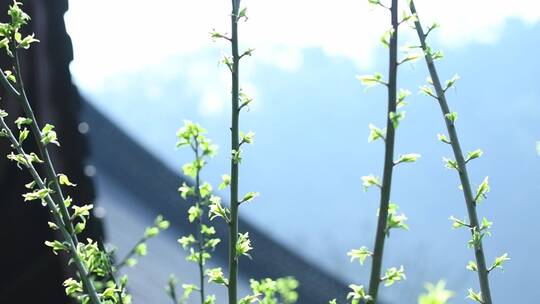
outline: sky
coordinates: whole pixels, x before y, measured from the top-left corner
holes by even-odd
[[[197,1],[153,0],[151,4],[143,0],[99,0],[93,1],[71,0],[66,20],[76,49],[76,58],[71,67],[78,84],[86,90],[99,91],[104,89],[110,81],[125,73],[140,72],[149,67],[154,67],[179,56],[192,58],[184,68],[190,75],[190,86],[200,92],[200,111],[210,115],[220,115],[227,100],[222,94],[228,87],[228,77],[224,68],[213,86],[209,86],[207,79],[212,78],[218,59],[208,60],[207,51],[224,52],[224,43],[209,40],[209,33],[214,29],[221,32],[228,32],[230,1],[201,0]],[[240,28],[242,46],[256,49],[256,56],[243,66],[244,86],[254,94],[256,89],[249,82],[250,76],[258,64],[269,64],[286,71],[295,71],[302,67],[304,51],[312,48],[321,49],[326,56],[347,59],[359,67],[370,67],[375,63],[380,34],[387,29],[386,12],[373,6],[362,0],[315,1],[311,0],[242,1],[248,8],[249,21]],[[456,1],[434,1],[420,0],[415,2],[424,24],[429,25],[435,20],[442,25],[436,38],[443,48],[459,48],[481,43],[495,43],[508,21],[516,19],[528,25],[534,25],[540,18],[540,5],[536,1],[524,0],[506,1],[502,0]],[[103,63],[98,67],[93,63],[97,57]],[[404,39],[415,41],[409,33]]]
[[[243,63],[241,77],[243,89],[255,97],[255,104],[241,116],[242,129],[256,131],[255,145],[246,149],[241,170],[242,191],[260,191],[261,195],[257,202],[242,209],[243,215],[284,244],[331,273],[351,283],[366,284],[368,268],[349,263],[346,251],[363,245],[371,247],[376,217],[378,192],[361,190],[361,176],[370,174],[381,175],[383,145],[367,143],[368,124],[384,125],[386,93],[380,87],[365,91],[354,76],[386,71],[386,50],[378,42],[388,20],[385,11],[368,6],[366,1],[276,1],[243,1],[248,8],[249,20],[241,25],[242,48],[255,48],[254,56]],[[535,287],[533,270],[540,271],[540,266],[529,265],[530,253],[540,251],[540,242],[535,234],[540,227],[529,215],[538,212],[540,159],[535,151],[535,143],[540,137],[540,90],[537,79],[540,61],[530,55],[540,51],[540,4],[535,1],[419,1],[415,2],[422,21],[426,25],[435,20],[441,25],[430,41],[445,52],[446,58],[438,64],[442,78],[447,79],[458,72],[461,77],[456,89],[448,94],[451,107],[459,113],[458,126],[465,152],[483,148],[485,156],[470,165],[473,187],[489,174],[492,189],[487,201],[479,209],[480,214],[494,221],[493,236],[485,242],[489,260],[508,251],[512,259],[504,273],[493,275],[494,297],[502,303],[533,303],[540,295]],[[214,29],[227,32],[229,1],[206,1],[139,0],[95,1],[71,0],[66,22],[74,43],[75,59],[71,66],[74,78],[82,93],[137,140],[179,173],[182,163],[190,159],[189,152],[174,150],[175,132],[186,118],[201,123],[220,147],[221,156],[212,160],[204,176],[216,186],[228,168],[229,74],[218,58],[229,51],[225,42],[213,42],[208,35]],[[427,76],[423,61],[400,68],[399,85],[413,92],[406,110],[407,117],[398,130],[396,153],[421,153],[421,162],[397,168],[392,196],[409,218],[410,231],[393,233],[388,242],[384,266],[406,265],[408,281],[383,291],[386,299],[413,304],[424,282],[446,279],[449,287],[458,293],[453,303],[465,303],[466,288],[477,286],[475,276],[463,269],[473,253],[466,248],[467,233],[450,229],[449,216],[464,217],[465,210],[455,174],[443,168],[441,158],[451,156],[449,148],[437,142],[435,134],[445,132],[437,104],[416,92]],[[405,28],[400,37],[400,44],[416,42],[411,31]],[[516,242],[524,238],[529,242],[525,248]],[[531,292],[510,293],[521,288]]]

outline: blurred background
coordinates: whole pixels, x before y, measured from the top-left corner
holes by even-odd
[[[381,143],[368,144],[369,123],[383,126],[386,113],[386,91],[381,87],[365,91],[355,76],[379,72],[387,74],[387,51],[378,40],[389,24],[387,12],[357,0],[315,1],[245,1],[249,21],[240,25],[241,47],[255,49],[254,56],[242,62],[241,87],[256,100],[251,109],[241,115],[241,130],[256,132],[255,144],[245,149],[241,172],[241,192],[258,191],[262,196],[241,209],[244,230],[254,231],[254,260],[241,263],[245,294],[249,277],[296,275],[302,285],[300,303],[326,303],[328,299],[345,294],[347,283],[367,284],[370,265],[351,264],[346,254],[350,249],[373,245],[379,191],[363,191],[360,177],[371,174],[382,175],[383,147]],[[175,272],[181,281],[195,281],[195,265],[186,264],[176,239],[186,231],[185,205],[175,191],[182,181],[181,166],[192,158],[189,151],[175,149],[176,133],[185,118],[201,124],[221,150],[202,174],[216,188],[229,168],[229,75],[226,67],[218,62],[229,50],[226,42],[210,40],[210,31],[228,32],[230,5],[228,1],[117,0],[71,1],[64,21],[73,43],[74,58],[69,69],[83,98],[79,129],[86,136],[91,152],[81,169],[94,180],[98,217],[102,218],[107,239],[118,247],[120,255],[130,249],[158,213],[163,213],[174,225],[166,235],[149,243],[149,255],[129,271],[135,303],[159,303],[167,301],[164,290],[169,272]],[[445,58],[437,63],[442,79],[449,79],[457,72],[462,79],[448,95],[451,108],[459,114],[457,125],[464,151],[484,149],[484,156],[468,165],[474,188],[488,175],[491,187],[488,199],[479,206],[479,214],[494,222],[492,236],[485,239],[485,250],[489,262],[507,251],[511,258],[503,273],[496,271],[491,276],[493,298],[499,303],[536,303],[540,293],[536,286],[536,254],[540,249],[540,222],[535,220],[540,199],[540,161],[535,146],[540,137],[540,87],[536,73],[540,68],[540,5],[533,1],[417,1],[416,5],[424,26],[436,21],[442,26],[429,36],[432,47],[444,50]],[[449,216],[465,217],[466,211],[456,172],[444,168],[442,158],[453,156],[450,147],[437,141],[437,133],[446,133],[438,103],[417,93],[428,75],[423,60],[400,67],[398,87],[412,91],[406,107],[407,116],[398,129],[396,153],[420,153],[422,157],[418,163],[397,167],[391,198],[409,218],[410,231],[394,231],[387,243],[383,267],[404,265],[408,280],[380,291],[385,303],[415,303],[425,283],[444,279],[456,295],[451,303],[465,303],[467,288],[478,289],[476,275],[464,268],[474,255],[467,247],[468,232],[452,229]],[[418,44],[413,32],[403,25],[399,45]],[[217,264],[224,257],[218,253]]]

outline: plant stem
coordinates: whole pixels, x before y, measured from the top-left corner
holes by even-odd
[[[56,173],[46,146],[41,141],[41,131],[37,120],[31,107],[25,89],[21,69],[19,56],[15,44],[13,44],[14,64],[19,85],[19,92],[10,84],[3,72],[0,72],[0,78],[2,83],[6,90],[10,92],[14,97],[20,101],[26,116],[32,120],[30,127],[41,157],[45,163],[45,170],[48,180],[52,182],[54,189],[53,197],[59,208],[64,222],[69,233],[75,242],[77,242],[77,238],[74,232],[74,228],[69,216],[69,212],[65,206],[63,193],[58,181]]]
[[[391,187],[394,162],[395,129],[392,121],[390,118],[390,113],[395,113],[397,107],[396,103],[397,87],[397,51],[398,29],[398,7],[397,0],[392,0],[391,13],[391,21],[393,32],[390,38],[389,47],[388,105],[387,117],[387,130],[385,144],[384,170],[381,191],[379,214],[373,255],[373,259],[368,292],[372,299],[369,303],[377,303],[377,299],[378,291],[381,280],[381,272],[384,246],[386,234]]]
[[[123,267],[127,264],[128,260],[136,254],[136,250],[139,245],[145,243],[149,238],[145,236],[143,236],[132,248],[124,257],[120,262],[116,264],[116,272],[117,272]]]
[[[235,157],[231,157],[231,172],[230,195],[230,201],[231,217],[229,231],[229,277],[228,292],[229,304],[237,304],[237,288],[238,266],[238,260],[236,254],[236,247],[238,235],[238,215],[239,211],[238,190],[239,165]],[[231,149],[239,154],[239,110],[239,60],[240,60],[238,48],[238,20],[240,0],[232,0],[231,28],[232,26],[231,40],[232,58],[233,56],[232,77],[232,103]]]
[[[204,273],[204,269],[203,258],[205,250],[204,245],[204,236],[202,232],[203,220],[203,216],[198,216],[198,241],[199,257],[198,259],[200,287],[201,304],[204,304],[205,298],[205,290]],[[202,198],[200,190],[200,168],[197,168],[195,183],[195,188],[197,203],[200,208],[202,205]],[[198,165],[201,158],[199,154],[199,142],[195,136],[195,148],[194,150],[196,158],[196,162]]]
[[[460,179],[470,222],[471,232],[475,230],[479,230],[479,223],[476,209],[476,205],[468,175],[466,164],[460,144],[454,123],[447,119],[445,115],[451,113],[446,99],[445,92],[442,86],[431,54],[428,50],[426,42],[426,36],[419,20],[417,16],[415,23],[416,30],[423,50],[425,54],[426,63],[432,80],[449,135],[450,141],[457,164]],[[476,247],[474,246],[475,255],[478,271],[477,270],[483,301],[484,304],[491,304],[492,302],[489,284],[488,273],[481,239]],[[410,9],[412,14],[417,15],[417,12],[413,1],[410,1]]]
[[[75,242],[66,228],[66,225],[61,216],[58,205],[55,204],[51,196],[47,194],[45,201],[53,216],[53,219],[58,227],[65,241],[69,246],[69,252],[79,272],[79,275],[90,299],[92,304],[101,304],[99,297],[88,273],[87,269],[78,255],[77,251],[77,247]],[[25,152],[21,145],[13,134],[11,130],[7,125],[4,119],[0,117],[0,123],[2,127],[7,133],[10,141],[18,153],[24,156],[27,164],[27,168],[37,185],[41,189],[47,189],[46,185],[33,165],[27,157]]]

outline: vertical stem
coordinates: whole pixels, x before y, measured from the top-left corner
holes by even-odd
[[[231,218],[229,230],[229,283],[228,288],[229,304],[237,304],[237,288],[238,266],[238,260],[236,256],[236,247],[238,235],[238,215],[239,211],[238,196],[238,183],[239,171],[238,164],[235,158],[231,156],[231,174],[230,197]],[[232,76],[232,104],[231,149],[239,154],[239,60],[240,60],[238,48],[238,19],[240,0],[232,0],[231,27],[232,25],[231,45],[233,61]]]
[[[46,146],[41,141],[41,131],[38,122],[30,105],[30,103],[27,97],[21,72],[21,67],[18,52],[14,42],[13,45],[13,49],[16,73],[18,79],[20,95],[14,95],[20,101],[26,116],[32,120],[30,127],[41,156],[45,164],[45,170],[48,180],[53,183],[54,191],[53,196],[52,196],[59,207],[63,220],[71,237],[76,243],[77,239],[72,222],[71,222],[68,210],[65,206],[63,193],[58,181],[54,167]]]
[[[203,216],[199,216],[198,225],[198,241],[199,257],[198,259],[200,292],[201,300],[201,304],[204,304],[205,298],[205,293],[204,270],[203,260],[204,252],[204,237],[202,232],[203,220]],[[202,205],[202,199],[200,191],[200,168],[197,168],[195,183],[195,187],[197,204],[201,207]],[[195,147],[194,151],[196,156],[197,167],[201,158],[199,155],[199,143],[196,137],[195,139]]]
[[[396,112],[397,66],[398,15],[398,11],[397,0],[392,0],[391,13],[391,21],[393,32],[390,39],[389,48],[388,104],[387,121],[387,130],[385,144],[384,170],[381,191],[380,206],[375,241],[372,265],[368,294],[373,298],[369,303],[377,303],[377,299],[378,291],[381,280],[381,272],[383,255],[387,224],[389,204],[394,163],[395,128],[390,118],[390,112]]]
[[[439,103],[446,125],[449,135],[454,155],[458,166],[458,170],[470,222],[472,233],[474,229],[478,231],[480,227],[476,210],[476,204],[471,187],[468,175],[466,164],[454,123],[447,119],[445,115],[451,113],[445,96],[445,92],[442,86],[431,54],[427,51],[426,36],[418,17],[415,22],[415,27],[421,43],[421,46],[424,51],[427,65],[437,96]],[[492,304],[488,275],[489,274],[485,259],[482,243],[480,239],[479,245],[474,246],[475,255],[478,271],[477,270],[483,301],[484,304]],[[410,7],[412,14],[417,14],[414,2],[410,0]]]

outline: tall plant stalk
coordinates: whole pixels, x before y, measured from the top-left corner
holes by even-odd
[[[492,300],[489,282],[489,272],[495,268],[499,268],[504,260],[508,259],[506,254],[496,259],[495,263],[491,267],[487,267],[482,241],[483,236],[489,233],[486,231],[492,223],[484,219],[481,224],[477,214],[476,207],[485,194],[489,189],[486,178],[474,195],[470,182],[467,169],[467,162],[482,155],[481,150],[470,152],[466,159],[463,153],[456,130],[455,121],[458,115],[450,110],[445,94],[448,89],[453,86],[457,78],[448,81],[444,89],[441,83],[434,61],[438,57],[428,45],[426,42],[427,35],[437,26],[433,26],[425,33],[417,13],[414,1],[410,0],[409,5],[412,14],[416,16],[415,22],[415,26],[430,76],[432,85],[435,90],[435,95],[430,88],[424,88],[423,91],[438,101],[446,126],[448,132],[449,140],[439,134],[439,139],[452,147],[455,161],[447,160],[447,167],[457,170],[460,179],[469,220],[469,223],[452,218],[455,227],[467,227],[471,230],[472,239],[469,243],[474,250],[476,263],[470,264],[467,268],[477,272],[480,285],[481,294],[474,293],[471,289],[468,296],[472,299],[485,304],[491,304]]]
[[[398,65],[397,56],[398,30],[398,0],[393,0],[390,9],[391,15],[391,25],[392,29],[389,44],[388,91],[387,127],[386,128],[385,147],[384,168],[380,200],[380,206],[374,247],[372,264],[368,292],[371,298],[370,303],[376,303],[377,301],[379,287],[381,280],[381,272],[388,217],[394,162],[395,129],[394,124],[391,118],[392,113],[396,113],[397,105],[397,69]]]
[[[409,91],[401,89],[397,91],[397,75],[399,64],[414,60],[418,57],[409,53],[404,59],[398,60],[397,46],[398,42],[398,29],[399,25],[410,20],[411,16],[404,14],[402,19],[398,21],[398,0],[392,0],[390,8],[377,0],[369,0],[370,4],[377,5],[390,11],[390,29],[385,32],[381,39],[382,43],[389,48],[388,81],[384,81],[382,74],[378,73],[372,75],[360,76],[359,80],[366,86],[385,85],[388,92],[388,100],[386,120],[386,128],[381,129],[372,124],[369,125],[370,133],[367,141],[371,142],[381,139],[385,145],[383,176],[382,182],[376,177],[372,175],[362,177],[364,188],[375,187],[379,188],[381,192],[378,215],[378,219],[373,252],[364,246],[358,249],[351,250],[348,254],[353,262],[356,258],[362,265],[368,257],[372,258],[370,277],[368,291],[365,290],[363,285],[350,284],[352,291],[347,295],[352,304],[357,304],[361,301],[368,303],[377,303],[379,287],[382,281],[386,287],[405,279],[404,266],[388,268],[382,276],[382,270],[384,247],[386,238],[390,236],[390,229],[409,229],[406,223],[407,217],[403,214],[398,214],[398,205],[390,202],[393,170],[396,165],[416,162],[421,156],[415,153],[401,154],[395,161],[394,154],[396,129],[405,116],[405,112],[397,110],[406,105],[405,98],[410,95]]]
[[[238,200],[239,182],[239,164],[240,142],[239,138],[240,92],[239,84],[240,60],[238,41],[238,26],[240,6],[240,0],[232,0],[231,27],[231,41],[232,63],[231,75],[232,75],[231,111],[232,115],[231,128],[231,162],[230,203],[231,217],[229,225],[229,275],[228,292],[229,304],[236,304],[238,301],[237,291],[238,269],[238,259],[236,249],[238,237],[239,198]]]
[[[205,300],[205,273],[204,262],[203,257],[206,251],[204,243],[204,236],[202,232],[203,227],[204,223],[204,217],[200,216],[198,220],[198,225],[197,246],[199,250],[199,258],[197,263],[199,272],[199,289],[201,304],[204,304]],[[200,188],[200,170],[197,171],[195,186],[196,192],[196,197],[199,203],[203,200],[202,199]],[[198,161],[200,160],[199,149],[198,143],[197,142],[194,152],[196,156],[196,160]]]
[[[196,226],[196,236],[192,235],[184,236],[178,240],[184,249],[189,250],[190,254],[188,255],[187,260],[197,263],[199,272],[199,281],[198,285],[184,285],[189,287],[184,289],[183,301],[186,301],[192,290],[197,290],[200,295],[201,304],[208,303],[209,299],[214,297],[213,295],[207,298],[205,294],[205,264],[207,260],[211,258],[210,252],[215,250],[216,246],[221,240],[213,237],[215,233],[214,227],[205,225],[205,218],[204,214],[209,211],[209,205],[213,197],[211,194],[212,188],[208,182],[201,183],[201,171],[206,164],[206,159],[212,157],[216,154],[217,146],[213,145],[210,140],[205,137],[206,131],[200,126],[189,121],[185,121],[185,125],[178,131],[177,135],[178,139],[177,147],[189,146],[194,154],[194,160],[184,165],[183,170],[184,174],[194,179],[194,186],[188,186],[185,182],[179,189],[181,195],[185,200],[189,197],[193,198],[194,202],[188,211],[188,220]],[[173,293],[169,293],[172,297]]]
[[[65,201],[64,195],[56,176],[57,176],[46,145],[42,142],[39,136],[41,128],[40,128],[27,96],[21,72],[21,68],[19,54],[16,47],[15,40],[14,38],[12,41],[12,47],[14,50],[14,64],[16,72],[18,76],[18,91],[11,86],[3,86],[7,89],[11,90],[11,94],[17,98],[22,106],[26,116],[32,120],[30,127],[38,149],[44,161],[46,175],[48,180],[54,182],[52,183],[54,190],[53,197],[56,197],[56,201]],[[74,241],[77,241],[77,237],[74,231],[73,223],[70,220],[69,212],[64,204],[60,204],[59,207],[60,212],[67,229]],[[3,77],[2,82],[9,84],[9,81]]]

